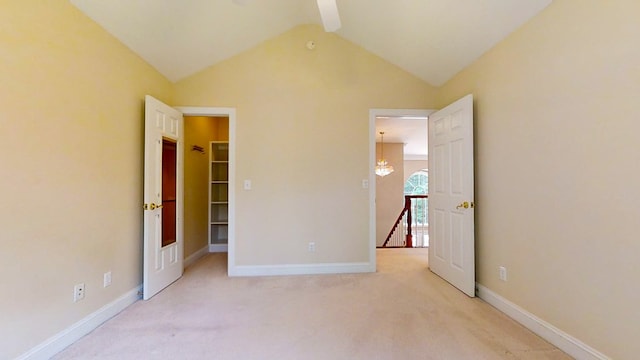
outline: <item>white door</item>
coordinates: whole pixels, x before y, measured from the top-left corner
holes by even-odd
[[[432,271],[471,297],[475,296],[474,214],[473,132],[473,95],[468,95],[441,110],[430,115],[428,121],[429,201],[429,236],[430,240],[429,257],[429,266]]]
[[[183,234],[182,228],[183,198],[183,117],[181,113],[150,96],[145,96],[145,151],[144,178],[144,231],[143,298],[147,300],[181,277],[183,272]]]

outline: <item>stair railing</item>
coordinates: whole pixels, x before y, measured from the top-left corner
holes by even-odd
[[[416,246],[421,247],[427,246],[424,241],[426,218],[418,219],[423,221],[422,222],[419,230],[418,228],[419,223],[414,223],[414,218],[418,209],[417,202],[418,199],[428,199],[428,195],[405,195],[405,199],[404,206],[381,247],[414,247],[414,232],[423,235],[418,240]],[[422,204],[422,211],[426,211],[427,205],[425,200]],[[400,231],[399,228],[406,228],[406,231]],[[406,221],[402,221],[406,218]]]
[[[406,243],[406,240],[404,235],[404,231],[398,230],[399,226],[403,224],[403,220],[408,211],[406,205],[402,210],[400,214],[392,227],[385,241],[381,247],[405,247]]]

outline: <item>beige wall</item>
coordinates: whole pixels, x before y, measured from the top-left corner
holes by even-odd
[[[400,143],[388,143],[384,142],[384,156],[390,165],[394,167],[394,172],[384,177],[376,176],[376,244],[379,246],[383,244],[391,229],[404,206],[404,197],[403,193],[404,185],[404,181],[403,177],[404,171],[403,155],[404,149],[404,144]],[[380,158],[380,143],[376,143],[376,160]]]
[[[428,169],[428,161],[426,160],[405,160],[404,163],[404,182],[406,183],[407,179],[416,172],[423,169]]]
[[[369,108],[433,108],[436,90],[420,80],[334,34],[324,32],[320,26],[310,25],[297,27],[242,54],[221,63],[176,84],[176,104],[188,106],[227,106],[237,108],[236,171],[236,265],[265,265],[364,262],[369,261],[369,207],[368,190],[361,187],[362,179],[369,178]],[[252,179],[252,191],[242,191],[243,179]],[[307,244],[312,241],[316,243],[316,253],[308,253]],[[315,50],[309,51],[305,45],[310,39],[316,42]]]
[[[0,293],[0,359],[14,358],[141,284],[141,232],[143,119],[143,98],[146,93],[168,102],[172,102],[172,86],[167,80],[64,0],[42,1],[2,1],[0,16],[0,121],[2,164],[2,185],[0,189],[0,246]],[[73,304],[73,285],[81,282],[86,284],[86,299]],[[103,273],[112,269],[112,286],[102,287]]]
[[[639,277],[638,203],[640,199],[640,147],[638,137],[640,130],[640,48],[637,44],[640,37],[640,1],[556,0],[543,12],[445,85],[440,94],[440,106],[444,105],[468,93],[473,93],[476,100],[476,181],[477,275],[480,283],[555,326],[615,359],[634,359],[640,352],[638,338],[640,291],[637,285]],[[498,281],[498,265],[507,266],[509,282]]]
[[[184,179],[185,183],[184,190],[184,254],[185,258],[208,246],[208,202],[209,160],[209,141],[229,141],[229,122],[227,117],[185,116],[184,125],[185,142],[184,161]],[[190,150],[194,144],[205,149],[204,153]]]

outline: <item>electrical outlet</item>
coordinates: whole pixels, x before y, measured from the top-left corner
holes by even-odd
[[[111,285],[112,279],[112,275],[111,271],[107,271],[109,272],[104,273],[103,280],[103,287],[105,287],[105,288]]]
[[[79,284],[76,284],[74,287],[74,299],[73,297],[74,302],[84,299],[85,295],[85,284],[83,283]]]
[[[499,266],[499,279],[506,282],[507,280],[507,271],[506,267],[503,266]]]
[[[315,252],[315,243],[313,242],[309,242],[308,247],[308,252]]]
[[[368,189],[369,187],[369,180],[365,179],[363,179],[362,182],[362,188],[364,189]]]

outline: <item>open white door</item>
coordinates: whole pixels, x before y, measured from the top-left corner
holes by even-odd
[[[475,296],[474,214],[473,129],[473,95],[468,95],[428,117],[429,201],[429,236],[430,240],[429,257],[429,266],[432,271],[471,297]]]
[[[144,234],[143,299],[147,300],[181,277],[183,272],[183,229],[182,225],[183,203],[183,117],[181,113],[150,96],[145,96],[145,153],[144,176]]]

